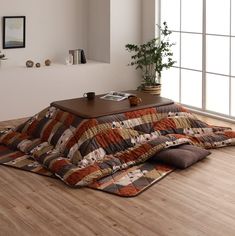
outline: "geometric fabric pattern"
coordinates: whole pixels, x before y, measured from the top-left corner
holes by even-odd
[[[124,197],[133,197],[139,194],[152,185],[174,170],[175,169],[171,167],[160,163],[155,163],[145,162],[143,164],[129,168],[125,170],[119,171],[107,177],[105,177],[95,182],[88,187],[117,195]],[[56,178],[54,175],[29,156],[25,155],[21,152],[16,152],[11,150],[7,150],[6,146],[0,146],[0,164],[23,170],[50,177]]]
[[[124,197],[132,197],[136,196],[142,192],[174,170],[174,168],[160,163],[154,163],[146,162],[140,165],[132,167],[128,169],[117,172],[109,176],[99,180],[90,185],[89,187],[110,193],[118,195]]]
[[[103,190],[121,194],[122,188],[125,189],[123,195],[133,186],[137,186],[136,181],[145,186],[144,181],[152,184],[152,179],[158,179],[162,176],[152,178],[144,177],[148,171],[153,176],[155,169],[142,170],[140,165],[144,163],[158,152],[165,149],[183,144],[189,144],[199,146],[207,149],[235,145],[235,132],[227,127],[222,127],[212,126],[201,121],[183,107],[177,104],[172,104],[163,106],[150,108],[89,119],[82,118],[69,112],[63,111],[52,106],[45,109],[34,116],[24,123],[13,129],[0,131],[0,163],[42,174],[55,176],[60,179],[66,184],[73,187],[79,187],[88,186]],[[119,178],[123,172],[129,178]],[[116,187],[112,183],[114,178]],[[130,173],[128,169],[132,169]]]

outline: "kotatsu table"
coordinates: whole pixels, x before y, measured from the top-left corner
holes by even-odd
[[[185,144],[191,144],[209,149],[219,147],[235,145],[235,133],[228,128],[211,126],[199,120],[180,105],[168,99],[136,91],[125,91],[143,99],[138,106],[130,106],[128,99],[121,101],[113,101],[101,99],[101,95],[96,96],[93,101],[86,98],[77,98],[53,102],[50,107],[44,109],[24,123],[14,129],[0,131],[0,164],[14,167],[49,176],[56,176],[69,186],[76,187],[89,187],[122,196],[135,196],[174,170],[174,166],[165,160],[174,161],[185,156],[175,147]],[[191,164],[205,157],[194,149],[193,154],[198,153],[197,159],[190,155],[184,159],[188,161],[191,156]],[[164,163],[158,163],[161,153]],[[167,156],[171,151],[176,157]]]
[[[173,101],[169,99],[154,95],[149,94],[139,91],[124,91],[130,93],[142,99],[142,102],[137,106],[130,106],[128,99],[120,101],[112,101],[99,98],[104,95],[97,95],[94,100],[89,100],[86,98],[78,98],[58,101],[51,103],[51,105],[60,109],[66,111],[83,118],[94,118],[126,112],[130,112],[132,111],[144,109],[152,107],[156,107],[173,104]]]

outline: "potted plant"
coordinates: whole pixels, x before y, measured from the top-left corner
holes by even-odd
[[[169,42],[169,36],[172,32],[168,30],[167,22],[164,22],[163,25],[164,27],[162,28],[158,25],[160,32],[160,37],[155,38],[143,44],[138,45],[134,44],[128,44],[125,46],[127,51],[134,54],[131,57],[131,61],[129,65],[133,66],[137,69],[141,69],[143,78],[142,84],[138,88],[146,92],[154,94],[160,95],[161,87],[161,74],[164,69],[168,69],[173,66],[175,62],[173,59],[173,54],[170,48],[175,44]]]

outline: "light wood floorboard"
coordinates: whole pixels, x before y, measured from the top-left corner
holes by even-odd
[[[134,198],[123,198],[86,188],[78,189],[73,189],[66,186],[61,181],[6,167],[0,165],[0,236],[48,235],[69,236],[115,235],[176,236],[235,236],[235,147],[228,147],[211,151],[212,155],[187,169],[175,171],[140,195]],[[219,125],[235,127],[231,124],[209,118],[202,117],[205,121]],[[11,125],[16,125],[18,121],[0,123],[0,127]]]

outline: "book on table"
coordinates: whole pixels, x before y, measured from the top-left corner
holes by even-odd
[[[130,93],[120,92],[112,91],[107,94],[99,98],[103,99],[115,101],[121,101],[128,98],[128,97],[133,94]]]

